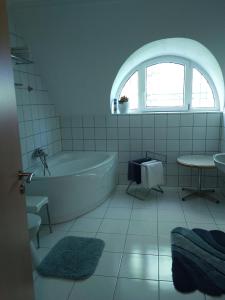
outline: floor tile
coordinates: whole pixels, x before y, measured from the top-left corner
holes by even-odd
[[[85,218],[103,218],[106,212],[107,208],[107,206],[103,204],[103,205],[100,206],[84,215],[82,216]]]
[[[127,253],[132,253],[147,254],[151,254],[158,255],[158,248],[157,237],[155,236],[146,235],[146,236],[131,235],[127,235],[127,238],[124,251]]]
[[[172,258],[169,256],[159,256],[159,280],[172,281]]]
[[[205,223],[188,223],[188,227],[191,229],[195,228],[199,228],[207,230],[218,230],[218,226],[214,223],[215,224]]]
[[[97,232],[102,221],[102,219],[96,219],[80,218],[76,220],[70,229],[70,231],[75,231],[92,232]]]
[[[67,235],[72,236],[82,237],[93,238],[97,235],[96,234],[95,232],[89,232],[75,231],[71,231],[67,233]]]
[[[109,206],[110,207],[117,207],[132,208],[134,198],[129,195],[128,195],[123,192],[116,192],[111,199]]]
[[[175,290],[175,289],[172,282],[166,282],[160,281],[160,300],[205,300],[205,296],[202,293],[198,292],[186,294],[181,293]]]
[[[42,260],[49,252],[51,248],[45,248],[39,247],[41,248],[37,249],[37,253],[40,260]]]
[[[98,263],[98,265],[94,274],[94,275],[111,276],[118,276],[119,269],[121,261],[122,255],[121,253],[103,252],[101,257]]]
[[[99,232],[108,233],[113,233],[124,234],[126,233],[128,228],[129,222],[128,220],[118,220],[108,219],[104,219],[99,229]]]
[[[83,281],[77,282],[75,284],[73,288],[70,296],[68,300],[112,300],[116,284],[116,278],[114,277],[93,276],[88,279]]]
[[[123,252],[124,247],[125,243],[126,236],[125,235],[115,234],[98,233],[95,237],[104,240],[105,244],[104,251],[115,252]]]
[[[60,223],[58,224],[52,225],[53,231],[68,231],[70,229],[74,222],[74,220],[72,220],[72,221]],[[48,225],[45,225],[41,226],[41,229],[43,229],[47,231],[49,231],[49,229]]]
[[[131,279],[123,278],[119,278],[117,284],[114,300],[135,300],[139,299],[144,300],[158,300],[158,282],[156,281],[147,280]]]
[[[156,236],[157,234],[157,224],[156,222],[144,221],[139,221],[131,220],[129,225],[128,234],[145,235],[151,235]]]
[[[50,279],[51,278],[38,277],[35,282],[34,286],[35,290],[35,300],[67,300],[71,290],[74,284],[74,282],[70,280]]]
[[[152,221],[156,222],[157,220],[157,209],[155,208],[150,209],[152,210],[148,209],[149,210],[143,209],[133,209],[132,212],[131,216],[131,220],[146,221]]]
[[[187,224],[183,222],[165,222],[159,221],[158,226],[158,235],[161,236],[165,236],[170,237],[171,231],[176,227],[187,227]]]
[[[158,219],[159,221],[162,220],[165,222],[171,222],[175,221],[180,222],[185,222],[185,219],[183,211],[174,210],[173,212],[172,208],[169,212],[169,210],[159,210],[158,213]]]
[[[52,233],[49,233],[48,229],[47,231],[41,231],[40,234],[40,247],[45,247],[50,248],[54,246],[57,242],[67,235],[69,235],[65,232],[61,231],[56,231]]]
[[[127,207],[128,208],[120,207],[121,208],[117,207],[109,207],[107,211],[106,210],[105,218],[108,219],[128,219],[129,221],[131,213],[131,209]]]
[[[186,220],[188,221],[186,222],[193,223],[214,223],[214,220],[211,214],[208,211],[207,213],[203,212],[201,214],[196,212],[190,213],[188,213],[184,212]]]
[[[170,235],[168,236],[160,236],[158,237],[159,251],[159,255],[166,255],[171,256],[171,240]]]
[[[149,279],[158,280],[158,256],[151,255],[129,254],[124,254],[123,257],[120,270],[119,277],[135,278],[140,279]]]
[[[149,199],[145,200],[137,199],[135,197],[133,204],[133,208],[136,209],[157,209],[157,200],[155,199]]]

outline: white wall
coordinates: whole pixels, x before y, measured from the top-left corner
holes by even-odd
[[[109,113],[109,101],[111,88],[116,75],[120,67],[130,54],[146,43],[166,37],[187,37],[198,41],[207,47],[217,59],[225,76],[225,20],[224,16],[225,6],[225,0],[173,0],[169,1],[163,0],[151,0],[91,1],[83,0],[83,4],[75,4],[70,1],[61,1],[56,3],[35,5],[25,5],[13,9],[14,18],[18,27],[25,37],[31,47],[32,51],[47,85],[51,99],[55,102],[58,113],[63,115],[88,114],[104,114]]]

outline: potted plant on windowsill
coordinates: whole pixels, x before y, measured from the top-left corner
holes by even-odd
[[[118,102],[119,104],[119,109],[120,113],[127,113],[128,111],[129,104],[128,103],[128,98],[127,96],[124,96],[120,97],[120,98]]]

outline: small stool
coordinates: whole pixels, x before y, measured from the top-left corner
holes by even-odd
[[[39,214],[40,211],[45,205],[46,209],[48,221],[48,224],[50,233],[52,233],[52,228],[50,216],[49,212],[48,201],[48,197],[46,196],[26,196],[26,204],[27,212],[35,214]],[[37,235],[37,244],[38,248],[40,247],[39,232],[38,230]]]

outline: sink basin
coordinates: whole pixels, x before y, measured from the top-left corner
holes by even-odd
[[[214,162],[217,168],[224,173],[225,173],[225,153],[220,153],[216,154],[213,156]]]

